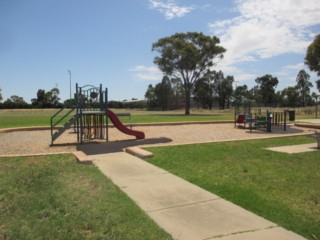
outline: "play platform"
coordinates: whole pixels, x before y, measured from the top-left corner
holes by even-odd
[[[298,127],[302,127],[316,129],[320,129],[320,119],[303,119],[295,121],[294,125]]]

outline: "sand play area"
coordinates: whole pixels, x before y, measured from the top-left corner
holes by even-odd
[[[22,131],[18,131],[3,133],[0,134],[0,156],[7,155],[22,155],[66,152],[83,151],[88,154],[103,153],[122,151],[123,148],[134,146],[144,147],[149,146],[157,146],[174,145],[226,141],[237,140],[254,139],[287,136],[310,134],[309,129],[298,127],[291,125],[287,126],[287,131],[273,129],[271,133],[265,131],[253,130],[251,133],[250,130],[235,128],[233,123],[213,123],[209,124],[196,124],[166,125],[134,126],[133,129],[145,132],[146,139],[142,140],[135,140],[135,137],[123,134],[115,128],[109,127],[109,142],[90,142],[82,144],[77,144],[77,135],[72,131],[67,131],[56,141],[54,146],[50,146],[51,142],[50,130]]]

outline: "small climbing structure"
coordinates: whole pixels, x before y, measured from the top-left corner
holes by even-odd
[[[101,83],[99,88],[91,85],[80,87],[76,83],[76,91],[74,99],[74,106],[69,111],[63,108],[51,117],[51,143],[52,145],[57,138],[68,129],[70,129],[73,125],[73,129],[77,136],[77,141],[81,143],[96,139],[105,140],[108,142],[108,121],[109,117],[113,124],[117,129],[125,134],[135,136],[137,140],[146,138],[144,132],[134,130],[123,125],[115,113],[108,109],[108,89],[103,90]]]
[[[51,117],[51,144],[66,130],[73,126],[73,130],[77,135],[77,141],[81,143],[85,141],[96,139],[104,139],[108,142],[108,92],[106,87],[103,91],[101,83],[99,88],[91,85],[87,85],[80,87],[76,83],[76,91],[74,101],[74,107],[72,108],[63,115],[59,115],[66,109],[64,108],[60,109],[56,114]],[[56,127],[64,123],[61,127]],[[69,119],[66,123],[65,119]]]
[[[77,83],[76,88],[75,100],[77,103],[77,115],[79,116],[76,125],[77,138],[78,142],[83,143],[81,142],[96,139],[106,139],[108,142],[108,119],[107,112],[108,104],[107,106],[108,98],[108,93],[107,88],[103,91],[101,83],[99,88],[95,87],[91,85],[87,85],[83,87],[78,87]]]
[[[256,109],[254,113],[250,102],[246,102],[241,104],[235,104],[234,123],[235,127],[239,127],[247,129],[250,129],[250,133],[254,129],[259,129],[263,130],[264,129],[268,132],[272,132],[272,129],[277,130],[281,130],[286,131],[287,127],[287,122],[288,110],[280,111],[271,111],[267,110],[263,113],[261,109]]]

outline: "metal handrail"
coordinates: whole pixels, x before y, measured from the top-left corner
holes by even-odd
[[[53,126],[54,128],[56,126],[63,120],[68,116],[70,116],[68,115],[76,109],[74,108],[70,110],[65,114],[65,115],[61,117],[61,119],[56,122]]]
[[[61,108],[58,112],[53,115],[50,120],[51,124],[51,137],[53,134],[53,130],[55,126],[56,126],[63,120],[68,116],[71,115],[69,114],[75,110],[75,107],[70,110],[57,121],[58,122],[52,123],[54,122],[54,118],[66,108]]]

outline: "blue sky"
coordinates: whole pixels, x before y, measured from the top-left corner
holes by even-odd
[[[195,31],[220,37],[221,45],[227,49],[225,57],[214,69],[223,71],[225,75],[233,75],[238,85],[246,84],[252,88],[255,78],[267,74],[271,74],[279,79],[278,90],[294,85],[296,77],[300,69],[305,69],[311,76],[312,83],[318,78],[303,63],[307,47],[313,40],[315,35],[320,33],[320,0],[144,0],[0,0],[0,86],[4,100],[13,95],[22,96],[27,103],[35,96],[39,88],[47,91],[57,86],[61,92],[60,96],[62,100],[69,98],[69,69],[72,77],[72,93],[76,82],[80,85],[92,84],[97,86],[101,83],[108,88],[110,100],[121,100],[134,98],[143,99],[148,85],[158,83],[162,78],[162,74],[152,62],[157,53],[151,51],[152,44],[160,38],[179,32]]]

